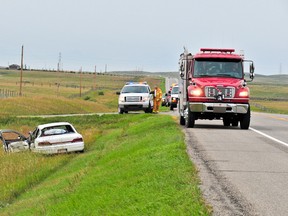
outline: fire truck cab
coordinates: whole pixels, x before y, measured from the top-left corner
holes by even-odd
[[[254,65],[252,60],[244,60],[244,55],[234,53],[234,49],[201,48],[199,53],[193,55],[186,50],[180,55],[179,66],[180,75],[179,84],[179,96],[178,107],[180,119],[180,124],[184,125],[188,128],[194,127],[196,119],[222,119],[224,126],[238,126],[239,122],[241,129],[248,129],[250,124],[250,119],[249,90],[245,76],[245,69],[249,65],[249,81],[252,81],[254,77]]]

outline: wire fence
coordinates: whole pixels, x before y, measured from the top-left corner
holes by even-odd
[[[17,92],[6,89],[0,89],[0,98],[16,97],[20,96],[19,95],[19,93]]]

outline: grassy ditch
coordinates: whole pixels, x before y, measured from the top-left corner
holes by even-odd
[[[18,125],[26,125],[23,130],[33,125],[50,121],[68,121],[75,125],[79,132],[83,134],[87,147],[84,154],[74,154],[50,156],[36,155],[29,153],[5,155],[1,152],[0,157],[1,167],[4,163],[11,171],[0,173],[0,180],[1,184],[0,199],[1,204],[0,215],[113,215],[210,215],[210,210],[202,199],[199,187],[199,182],[196,169],[188,158],[182,132],[170,116],[162,115],[136,114],[138,115],[106,115],[102,116],[66,117],[54,119],[18,119],[2,120],[1,127],[5,126],[14,127]]]

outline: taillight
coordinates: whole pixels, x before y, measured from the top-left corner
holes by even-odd
[[[39,141],[38,146],[45,146],[52,145],[50,142],[46,141],[42,142],[40,142]]]
[[[72,143],[77,142],[83,142],[83,138],[79,137],[81,138],[76,138],[72,140]]]

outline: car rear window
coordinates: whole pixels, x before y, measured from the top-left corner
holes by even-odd
[[[69,125],[62,125],[58,126],[50,127],[42,129],[41,137],[42,136],[46,136],[59,135],[69,133],[75,133],[75,132],[71,126]]]

